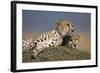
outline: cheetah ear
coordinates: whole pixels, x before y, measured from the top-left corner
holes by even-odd
[[[60,21],[56,21],[56,24],[59,25],[60,25],[61,22]]]

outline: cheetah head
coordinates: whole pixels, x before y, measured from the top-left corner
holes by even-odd
[[[72,35],[69,35],[68,43],[68,47],[73,48],[79,48],[79,46],[80,36],[75,34],[70,34]]]
[[[57,25],[56,30],[62,35],[60,36],[65,36],[66,34],[71,33],[74,31],[73,24],[69,21],[65,20],[61,20],[56,22]]]

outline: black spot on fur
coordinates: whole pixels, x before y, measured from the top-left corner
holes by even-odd
[[[51,47],[51,44],[49,44],[49,47]]]
[[[39,40],[36,41],[39,42]]]
[[[29,46],[32,47],[32,45]]]
[[[46,41],[46,38],[45,39]]]
[[[37,45],[36,41],[35,44],[36,45]]]
[[[53,42],[50,43],[53,44]]]
[[[32,42],[29,46],[30,49],[35,48],[37,46],[37,42]]]
[[[69,26],[69,24],[66,25]]]
[[[57,41],[57,40],[58,39],[54,40]]]
[[[40,41],[43,42],[43,40]]]
[[[55,47],[53,44],[52,47]]]
[[[44,35],[41,36],[44,37]]]
[[[54,41],[54,39],[51,40]]]

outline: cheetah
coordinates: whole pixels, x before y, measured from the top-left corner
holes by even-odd
[[[35,59],[37,57],[40,52],[49,47],[57,47],[61,45],[63,40],[63,37],[67,34],[69,34],[73,32],[74,30],[72,22],[65,20],[61,20],[56,22],[56,26],[55,29],[52,30],[47,32],[43,32],[38,36],[36,37],[38,38],[33,39],[34,37],[31,39],[26,40],[28,39],[25,40],[24,38],[23,43],[23,49],[32,49],[32,55]]]
[[[77,48],[78,50],[79,46],[80,36],[75,33],[73,33],[66,35],[63,39],[62,46],[64,46],[68,48]]]

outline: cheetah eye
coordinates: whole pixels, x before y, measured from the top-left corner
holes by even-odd
[[[66,25],[69,26],[69,24]]]

